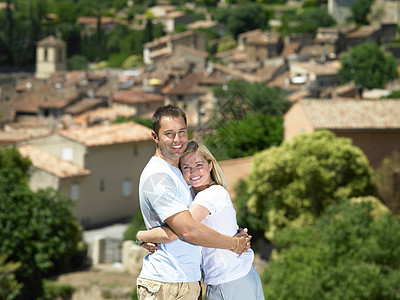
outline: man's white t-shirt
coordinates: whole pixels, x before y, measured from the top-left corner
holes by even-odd
[[[204,247],[200,247],[202,252],[202,266],[204,274],[203,281],[206,284],[216,285],[232,281],[240,278],[244,276],[250,271],[254,258],[254,252],[250,248],[246,252],[240,255],[225,249],[221,249]],[[194,199],[193,204],[200,205],[208,209],[210,213],[202,222],[202,223],[220,233],[225,235],[232,236],[236,234],[238,229],[236,218],[236,213],[229,195],[225,188],[219,185],[214,185],[198,193]]]
[[[167,218],[177,213],[187,210],[192,202],[192,196],[190,186],[185,182],[179,169],[171,165],[159,157],[152,157],[144,169],[141,175],[139,185],[139,196],[140,206],[144,220],[147,229],[164,225]],[[143,266],[139,277],[164,282],[192,282],[201,280],[201,254],[198,246],[179,239],[178,239],[170,243],[160,243],[157,251],[153,254],[146,256],[143,261]]]

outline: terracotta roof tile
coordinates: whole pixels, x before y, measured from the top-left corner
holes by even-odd
[[[380,25],[365,25],[352,32],[351,32],[346,35],[346,38],[358,38],[367,37],[376,32],[380,30]]]
[[[184,77],[178,82],[165,94],[170,95],[185,95],[196,94],[200,92],[196,87],[197,87],[200,80],[202,79],[203,75],[202,73],[190,73]]]
[[[71,177],[88,175],[91,173],[90,170],[81,167],[71,162],[64,161],[60,158],[50,154],[35,147],[30,145],[23,145],[16,148],[22,156],[27,157],[31,160],[34,167],[41,169],[60,178],[66,178]]]
[[[51,129],[47,128],[31,128],[25,129],[27,128],[23,129],[17,129],[8,131],[4,130],[0,130],[0,144],[3,145],[8,144],[12,144],[26,140],[39,137],[41,136],[45,136],[51,133],[52,131]]]
[[[300,100],[299,103],[313,125],[317,129],[400,129],[400,100],[317,100]]]
[[[164,101],[165,97],[158,94],[147,93],[142,91],[134,90],[130,89],[132,90],[130,90],[115,94],[113,99],[115,102],[119,102],[128,104],[143,103],[147,103]]]
[[[85,128],[75,128],[59,131],[60,134],[68,138],[83,144],[89,147],[122,143],[134,142],[150,140],[152,139],[151,134],[151,129],[139,124],[131,122],[108,125],[102,125]]]
[[[68,113],[74,115],[80,114],[84,112],[92,109],[97,107],[102,104],[102,100],[101,99],[91,98],[85,98],[80,101],[72,105],[65,109],[64,113]]]

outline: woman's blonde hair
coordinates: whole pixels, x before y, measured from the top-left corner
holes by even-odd
[[[216,184],[221,185],[226,189],[227,189],[225,177],[223,173],[222,169],[215,158],[205,145],[199,142],[192,140],[190,142],[189,140],[187,147],[182,156],[183,157],[184,155],[198,151],[208,162],[208,163],[212,162],[211,178]]]

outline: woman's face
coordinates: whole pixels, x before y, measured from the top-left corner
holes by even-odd
[[[182,174],[185,180],[188,184],[193,186],[194,188],[204,186],[208,186],[212,181],[211,177],[212,163],[210,163],[197,151],[190,153],[183,156],[180,161]]]

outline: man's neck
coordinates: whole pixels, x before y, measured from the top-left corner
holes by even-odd
[[[160,149],[156,149],[155,155],[154,156],[162,159],[171,165],[177,168],[179,168],[179,157],[178,159],[174,159],[166,156],[161,153],[162,152],[158,150]]]

